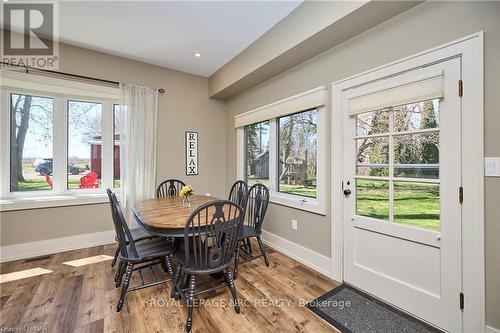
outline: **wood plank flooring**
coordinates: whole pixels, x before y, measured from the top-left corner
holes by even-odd
[[[0,264],[0,273],[3,274],[40,267],[54,271],[51,273],[0,284],[0,331],[6,331],[10,328],[28,331],[61,333],[72,332],[183,332],[187,313],[185,302],[170,300],[170,286],[165,284],[128,293],[123,310],[117,315],[116,306],[120,290],[115,288],[113,282],[114,270],[110,266],[110,260],[78,267],[64,266],[63,262],[101,255],[114,255],[115,245],[107,245],[61,253],[36,259],[22,260]],[[209,294],[201,295],[193,315],[193,332],[339,332],[304,306],[305,302],[312,300],[335,287],[339,284],[327,278],[279,252],[268,248],[269,268],[265,266],[261,258],[241,266],[236,284],[238,295],[241,303],[241,314],[236,314],[231,304],[231,296],[228,288]],[[134,273],[133,283],[137,283],[138,276]]]

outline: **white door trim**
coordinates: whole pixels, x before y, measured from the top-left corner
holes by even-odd
[[[465,296],[465,305],[463,313],[463,332],[485,332],[484,241],[484,139],[483,118],[484,114],[483,85],[484,59],[483,55],[484,43],[483,31],[465,37],[400,60],[336,82],[332,83],[332,160],[331,243],[331,253],[333,278],[338,281],[343,281],[343,196],[341,192],[341,184],[343,177],[342,155],[343,106],[341,96],[344,90],[382,78],[394,75],[458,56],[462,58],[462,79],[464,86],[464,93],[461,99],[462,107],[462,138],[466,138],[462,143],[462,173],[468,177],[463,177],[464,201],[462,208],[462,247],[462,289]],[[457,294],[457,307],[460,299]]]

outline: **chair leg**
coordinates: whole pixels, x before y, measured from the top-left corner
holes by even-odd
[[[121,260],[118,264],[117,270],[116,270],[114,278],[115,283],[116,285],[116,281],[117,282],[120,270],[121,270],[122,263]]]
[[[240,313],[240,309],[239,304],[237,297],[236,289],[234,281],[231,270],[228,270],[228,272],[224,274],[233,298],[235,312],[238,314]]]
[[[122,260],[120,260],[118,266],[119,264],[117,271],[115,275],[115,287],[118,288],[121,284],[124,273],[125,273],[126,265]]]
[[[111,267],[114,267],[117,261],[117,260],[119,253],[119,246],[117,246],[114,256],[113,260],[111,264]]]
[[[192,324],[192,317],[194,302],[194,292],[196,284],[196,280],[195,275],[191,275],[190,278],[189,288],[187,301],[188,311],[188,315],[186,323],[186,332],[191,332]]]
[[[269,262],[266,255],[264,246],[262,241],[260,237],[261,236],[258,236],[256,237],[259,245],[260,250],[265,262],[266,266],[269,267]]]
[[[117,310],[118,314],[121,311],[129,285],[130,280],[133,270],[133,264],[129,262],[128,264],[127,262],[125,277],[120,296],[120,298],[117,305]]]
[[[169,256],[166,256],[163,261],[165,266],[164,268],[165,272],[169,274],[171,280],[173,280],[173,271],[171,263]],[[166,267],[166,271],[165,269]]]
[[[176,269],[175,275],[173,276],[172,281],[171,298],[173,298],[177,300],[180,299],[180,295],[177,290],[177,287],[180,276],[181,270],[181,265],[179,264]]]
[[[240,242],[238,241],[237,243],[235,256],[234,267],[234,279],[237,279],[238,270],[239,256]]]

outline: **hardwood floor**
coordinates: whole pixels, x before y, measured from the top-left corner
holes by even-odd
[[[123,310],[117,315],[116,306],[120,290],[115,288],[113,282],[114,270],[110,266],[111,261],[105,261],[78,267],[64,266],[63,262],[101,255],[114,255],[114,244],[96,247],[60,253],[46,257],[10,262],[0,265],[0,273],[4,274],[39,267],[54,271],[51,273],[0,284],[0,329],[4,331],[14,327],[28,331],[49,332],[183,332],[187,313],[185,303],[170,299],[170,286],[165,284],[128,293]],[[339,284],[280,253],[268,248],[270,267],[266,267],[261,258],[240,266],[236,287],[241,304],[241,312],[238,316],[230,303],[231,295],[227,288],[214,293],[201,295],[198,305],[193,314],[193,332],[339,332],[304,306],[305,302],[312,300]],[[136,273],[131,283],[138,283]]]

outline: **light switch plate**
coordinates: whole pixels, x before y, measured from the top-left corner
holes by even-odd
[[[500,177],[500,157],[486,157],[485,160],[485,176],[492,177]]]
[[[298,229],[298,224],[297,220],[293,219],[291,220],[292,230],[297,231]]]

